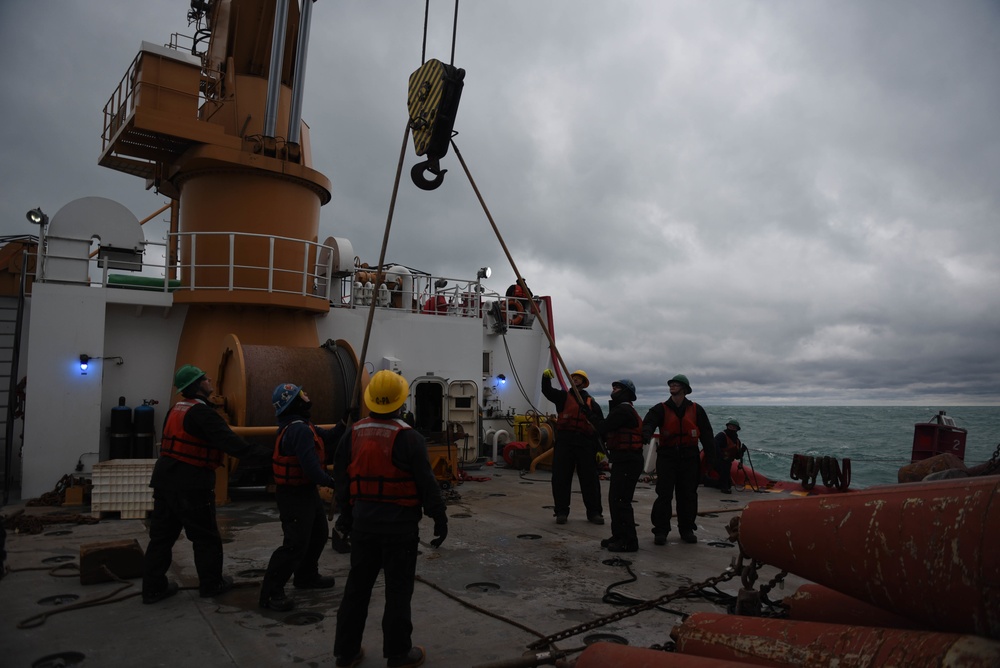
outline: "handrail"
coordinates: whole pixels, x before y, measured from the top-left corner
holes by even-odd
[[[88,272],[76,272],[86,280],[59,279],[40,271],[36,277],[37,282],[76,282],[97,287],[125,289],[140,287],[112,277],[132,275],[163,280],[162,286],[143,285],[143,289],[167,292],[213,290],[259,292],[326,299],[332,308],[367,308],[374,299],[378,309],[407,310],[424,314],[481,319],[485,324],[499,312],[507,316],[506,326],[515,329],[531,329],[532,319],[513,322],[514,311],[494,307],[495,302],[503,305],[513,298],[487,289],[478,280],[436,276],[414,270],[406,275],[410,280],[404,293],[397,284],[376,286],[357,281],[359,272],[392,277],[394,264],[379,268],[362,267],[356,258],[353,274],[334,276],[334,248],[313,241],[257,233],[203,231],[168,233],[164,242],[143,242],[143,248],[134,261],[117,257],[108,261],[98,257],[90,257],[90,245],[81,249],[79,256],[55,255],[44,249],[39,267],[45,267],[45,260],[88,263]],[[198,259],[212,239],[221,239],[223,252],[207,261]],[[185,247],[184,260],[168,265],[166,258],[169,247]],[[260,261],[247,260],[252,256],[261,257]],[[172,278],[178,275],[183,279],[179,282]]]

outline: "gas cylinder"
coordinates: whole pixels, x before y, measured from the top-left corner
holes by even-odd
[[[136,407],[134,411],[133,430],[134,437],[132,458],[147,459],[154,458],[155,432],[155,422],[154,417],[155,411],[153,407],[158,402],[154,400],[143,400],[142,405]]]
[[[109,459],[131,459],[133,410],[125,405],[125,397],[121,396],[116,407],[111,408],[110,424],[108,428],[109,442]]]

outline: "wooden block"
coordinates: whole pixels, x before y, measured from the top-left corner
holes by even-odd
[[[65,489],[65,493],[64,500],[62,504],[64,506],[80,506],[84,504],[84,487],[80,486],[75,486],[73,487],[69,487]]]
[[[136,539],[85,544],[80,546],[80,578],[81,584],[93,584],[115,580],[105,572],[105,568],[120,579],[132,579],[142,577],[144,553],[137,540]]]

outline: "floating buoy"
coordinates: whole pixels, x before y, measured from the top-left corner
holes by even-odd
[[[972,633],[1000,640],[1000,556],[995,535],[1000,524],[1000,476],[873,487],[850,494],[750,502],[742,514],[738,540],[748,556],[907,618],[914,619],[929,628],[957,633]]]

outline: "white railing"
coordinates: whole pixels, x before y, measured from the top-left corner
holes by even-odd
[[[333,265],[337,249],[314,242],[272,235],[229,232],[194,232],[170,234],[166,242],[143,242],[143,248],[130,259],[128,253],[116,248],[111,257],[101,258],[90,241],[73,240],[72,252],[54,255],[46,247],[38,264],[35,281],[84,284],[98,287],[163,291],[249,291],[327,299],[331,308],[361,309],[370,307],[374,300],[376,309],[392,309],[445,317],[478,318],[488,327],[502,321],[509,328],[531,328],[534,318],[526,300],[508,297],[485,288],[479,280],[437,276],[391,264],[380,269],[361,266],[356,257],[352,275]],[[183,248],[185,261],[167,262],[172,249]],[[211,262],[198,261],[199,254],[211,257]]]

